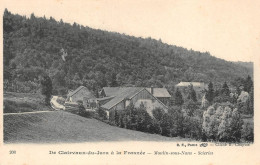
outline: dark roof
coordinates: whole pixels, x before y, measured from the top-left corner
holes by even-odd
[[[113,96],[107,96],[109,97],[97,98],[96,99],[96,100],[101,101],[111,99],[115,97]]]
[[[111,96],[115,96],[118,91],[122,89],[121,87],[103,87],[103,89],[105,93],[105,94],[107,97]]]
[[[160,103],[167,108],[167,106],[166,106],[159,100],[154,96],[145,88],[141,87],[123,87],[125,88],[120,88],[118,92],[116,94],[115,92],[116,96],[114,98],[105,104],[100,107],[110,110],[108,109],[110,109],[122,101],[126,99],[132,99],[135,95],[144,90],[148,91],[151,95],[152,96]]]
[[[136,87],[104,87],[103,89],[104,91],[106,96],[116,96],[118,92],[119,92],[126,88],[138,88]],[[153,96],[158,97],[156,98],[163,97],[171,97],[171,96],[167,90],[166,88],[153,88]],[[151,93],[151,88],[147,88],[145,89]],[[144,87],[139,87],[142,88]]]
[[[106,109],[111,109],[111,108],[125,99],[130,99],[134,96],[139,92],[143,90],[145,88],[135,87],[124,87],[126,88],[121,88],[115,93],[113,93],[117,95],[111,100],[105,104],[100,107],[102,107]]]
[[[153,96],[158,97],[156,98],[165,97],[171,97],[171,96],[167,90],[166,88],[153,88]],[[147,88],[145,89],[151,93],[151,88]]]
[[[72,96],[82,89],[83,88],[87,88],[83,86],[81,86],[79,87],[75,90],[69,93],[68,96]]]

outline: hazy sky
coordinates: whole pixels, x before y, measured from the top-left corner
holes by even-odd
[[[63,21],[71,23],[76,22],[85,26],[128,34],[140,37],[150,37],[161,40],[166,43],[204,52],[208,51],[214,56],[224,59],[234,61],[254,61],[255,57],[259,56],[260,48],[260,0],[251,1],[241,0],[203,0],[199,1],[191,0],[174,0],[170,1],[166,0],[82,0],[45,0],[41,1],[35,0],[29,1],[15,0],[4,0],[4,5],[10,12],[29,16],[32,12],[37,16],[53,17],[57,20],[63,19]]]

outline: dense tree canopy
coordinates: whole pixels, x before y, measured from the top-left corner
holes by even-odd
[[[73,25],[63,22],[62,20],[58,21],[51,17],[48,19],[44,17],[37,18],[33,13],[30,18],[23,16],[11,14],[6,8],[3,16],[4,60],[4,79],[8,81],[10,85],[5,90],[14,91],[18,89],[23,92],[34,92],[37,88],[38,74],[46,72],[53,81],[54,91],[52,92],[61,94],[66,90],[75,88],[79,85],[85,85],[93,91],[107,85],[114,86],[130,86],[161,87],[165,86],[173,93],[172,86],[181,81],[200,81],[207,82],[211,81],[218,82],[230,81],[238,77],[244,77],[248,75],[252,75],[252,70],[248,67],[213,57],[208,52],[204,53],[166,44],[156,40],[149,38],[144,39],[100,30],[93,29],[74,23]],[[19,89],[14,87],[19,85]],[[66,57],[63,56],[66,51]]]

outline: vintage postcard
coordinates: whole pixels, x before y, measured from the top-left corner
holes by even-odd
[[[259,101],[260,31],[260,1],[229,0],[225,1],[149,0],[41,0],[2,0],[1,13],[1,52],[1,117],[0,164],[6,165],[87,164],[203,164],[207,165],[228,164],[250,164],[255,165],[260,164],[259,135]]]

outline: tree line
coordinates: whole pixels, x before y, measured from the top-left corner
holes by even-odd
[[[187,49],[167,44],[151,38],[139,38],[122,34],[94,29],[74,23],[70,24],[62,21],[62,19],[58,21],[53,18],[37,17],[33,14],[29,17],[19,15],[15,15],[6,9],[3,16],[4,61],[4,90],[8,91],[32,93],[39,92],[41,83],[38,75],[46,74],[51,78],[53,86],[53,94],[65,95],[69,89],[76,89],[79,85],[83,85],[87,87],[95,93],[104,86],[121,86],[166,87],[171,94],[175,92],[173,86],[181,81],[192,81],[207,82],[211,81],[219,84],[225,81],[229,82],[236,78],[248,75],[252,75],[252,70],[248,67],[233,63],[213,57],[207,52],[201,52]],[[66,56],[62,56],[64,52],[66,52]]]

